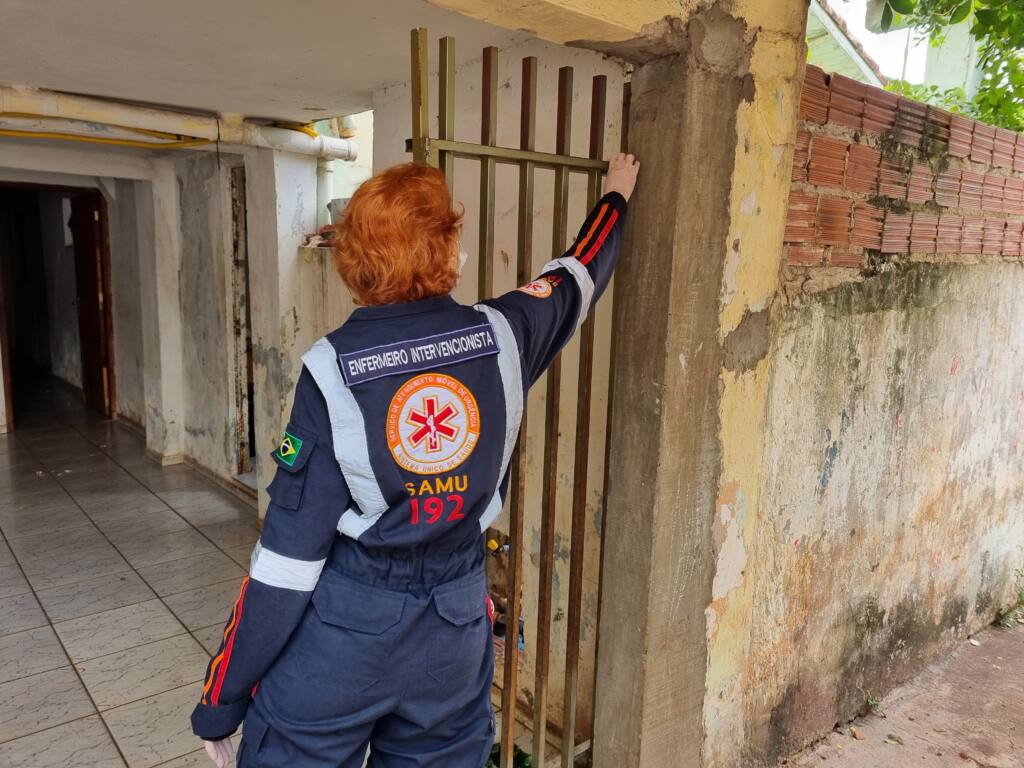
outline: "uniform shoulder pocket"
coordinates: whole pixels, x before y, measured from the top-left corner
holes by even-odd
[[[274,478],[267,490],[274,504],[287,509],[296,509],[300,506],[306,475],[305,468],[309,459],[316,447],[317,439],[316,435],[293,424],[289,423],[278,447],[273,451],[272,456],[278,468]]]

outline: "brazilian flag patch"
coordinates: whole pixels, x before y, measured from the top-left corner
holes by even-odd
[[[278,458],[285,464],[290,467],[294,465],[300,454],[303,444],[303,440],[287,432],[286,431],[276,452]]]

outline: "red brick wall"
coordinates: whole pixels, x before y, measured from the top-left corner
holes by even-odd
[[[808,66],[802,94],[784,246],[786,263],[791,266],[864,269],[897,254],[932,260],[1021,259],[1024,227],[1024,135],[997,128],[866,85],[840,75],[827,75],[815,66]]]

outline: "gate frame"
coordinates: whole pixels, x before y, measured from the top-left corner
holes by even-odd
[[[478,293],[481,299],[492,295],[494,267],[495,169],[497,163],[519,166],[518,208],[517,285],[532,280],[534,179],[536,167],[555,170],[552,245],[552,259],[564,255],[568,231],[569,174],[582,172],[588,176],[587,203],[591,209],[600,198],[601,180],[609,165],[602,161],[608,77],[596,74],[592,81],[589,158],[570,155],[573,67],[559,68],[556,153],[536,152],[537,58],[532,56],[522,58],[522,89],[519,148],[497,146],[498,48],[483,48],[481,139],[479,144],[454,140],[455,40],[451,36],[439,39],[438,95],[438,138],[430,136],[428,31],[422,27],[411,31],[411,66],[412,138],[405,143],[415,162],[441,168],[451,192],[455,157],[480,161],[480,199]],[[591,739],[575,745],[581,630],[583,577],[594,343],[594,315],[592,311],[581,328],[571,521],[567,640],[561,758],[557,765],[572,768],[580,756],[593,756]],[[537,660],[534,684],[533,753],[536,766],[546,766],[548,684],[552,612],[561,355],[548,368],[547,379],[537,635]],[[525,440],[527,417],[525,403],[522,424],[511,462],[508,588],[508,615],[501,701],[500,768],[513,768],[517,705],[518,641],[524,559],[523,530],[525,486]],[[627,147],[630,88],[628,81],[623,86],[621,148]]]

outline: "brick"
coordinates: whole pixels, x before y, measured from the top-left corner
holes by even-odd
[[[966,157],[970,155],[971,142],[973,133],[974,121],[959,115],[951,115],[950,132],[949,154],[954,157]]]
[[[810,132],[800,129],[797,133],[794,149],[792,181],[807,181],[808,166],[809,158],[809,149],[811,138]]]
[[[784,241],[796,243],[811,242],[815,240],[815,227],[818,199],[817,195],[805,193],[797,190],[791,190],[788,204],[787,219],[784,237]]]
[[[983,164],[987,166],[992,164],[992,154],[995,141],[995,127],[991,126],[975,121],[974,132],[972,138],[970,156],[971,161]]]
[[[968,210],[981,210],[984,187],[984,174],[973,170],[963,170],[961,178],[961,182],[959,196],[959,202],[960,208]]]
[[[1024,135],[1017,134],[1014,150],[1014,154],[1013,169],[1018,172],[1024,172]]]
[[[824,195],[819,198],[817,217],[817,229],[818,233],[817,242],[828,245],[848,245],[850,241],[850,234],[852,222],[852,201],[846,198]]]
[[[1024,222],[1015,222],[1011,221],[1006,223],[1002,251],[1002,256],[1015,257],[1019,257],[1022,253],[1022,239],[1024,239]]]
[[[828,262],[830,266],[838,267],[859,268],[863,267],[864,257],[864,252],[861,250],[852,250],[835,248],[828,255]]]
[[[908,174],[897,162],[888,158],[883,158],[880,167],[880,175],[879,192],[886,197],[897,200],[904,200],[907,194]]]
[[[904,254],[908,252],[912,217],[907,214],[898,214],[888,213],[883,223],[881,251],[885,253]]]
[[[983,218],[971,216],[964,216],[962,231],[962,240],[960,252],[967,255],[980,255],[982,252],[984,237],[984,226],[985,222]]]
[[[996,256],[1001,255],[1004,239],[1005,221],[1001,219],[986,219],[984,224],[983,233],[983,245],[982,250],[984,255],[989,255]]]
[[[913,214],[910,238],[910,252],[932,254],[936,252],[936,246],[938,227],[938,215],[918,212]]]
[[[1024,214],[1024,179],[1013,177],[1007,177],[1005,182],[1004,193],[1004,202],[1003,211],[1008,214],[1020,216]]]
[[[945,110],[929,105],[926,118],[926,134],[933,142],[937,142],[947,149],[950,138],[950,129],[952,114]]]
[[[880,152],[872,147],[861,144],[851,144],[849,148],[845,181],[845,185],[848,190],[869,194],[875,194],[878,189],[878,182],[881,156]]]
[[[933,198],[933,175],[929,166],[923,164],[915,163],[912,168],[908,184],[907,201],[913,203],[923,203],[929,201]]]
[[[847,141],[818,134],[814,136],[811,143],[808,180],[811,184],[816,185],[838,188],[843,186],[846,162],[846,156],[849,145]]]
[[[1006,179],[1004,176],[994,173],[988,173],[984,175],[983,186],[982,209],[991,212],[1001,212],[1004,206],[1004,188]]]
[[[862,100],[838,93],[833,90],[830,97],[827,122],[831,124],[840,125],[859,130],[863,127],[864,104]],[[838,75],[833,75],[833,82]]]
[[[960,170],[955,168],[948,168],[940,173],[936,180],[935,187],[935,200],[938,205],[951,208],[955,208],[959,206],[959,196],[962,174]]]
[[[942,214],[939,218],[937,234],[936,249],[937,253],[954,254],[960,252],[962,241],[963,217],[949,214]]]
[[[804,82],[801,94],[799,113],[800,118],[819,124],[824,124],[827,119],[830,96],[827,76],[820,68],[809,65],[806,69]]]
[[[851,241],[852,245],[868,249],[879,250],[882,244],[882,222],[884,214],[884,210],[868,203],[856,203],[853,209],[853,219],[851,235]]]
[[[823,263],[825,253],[825,249],[822,247],[795,245],[786,245],[785,250],[786,264],[808,266],[817,266]]]
[[[901,96],[896,111],[895,124],[893,130],[893,136],[898,142],[915,147],[920,146],[924,134],[927,114],[927,105]]]

